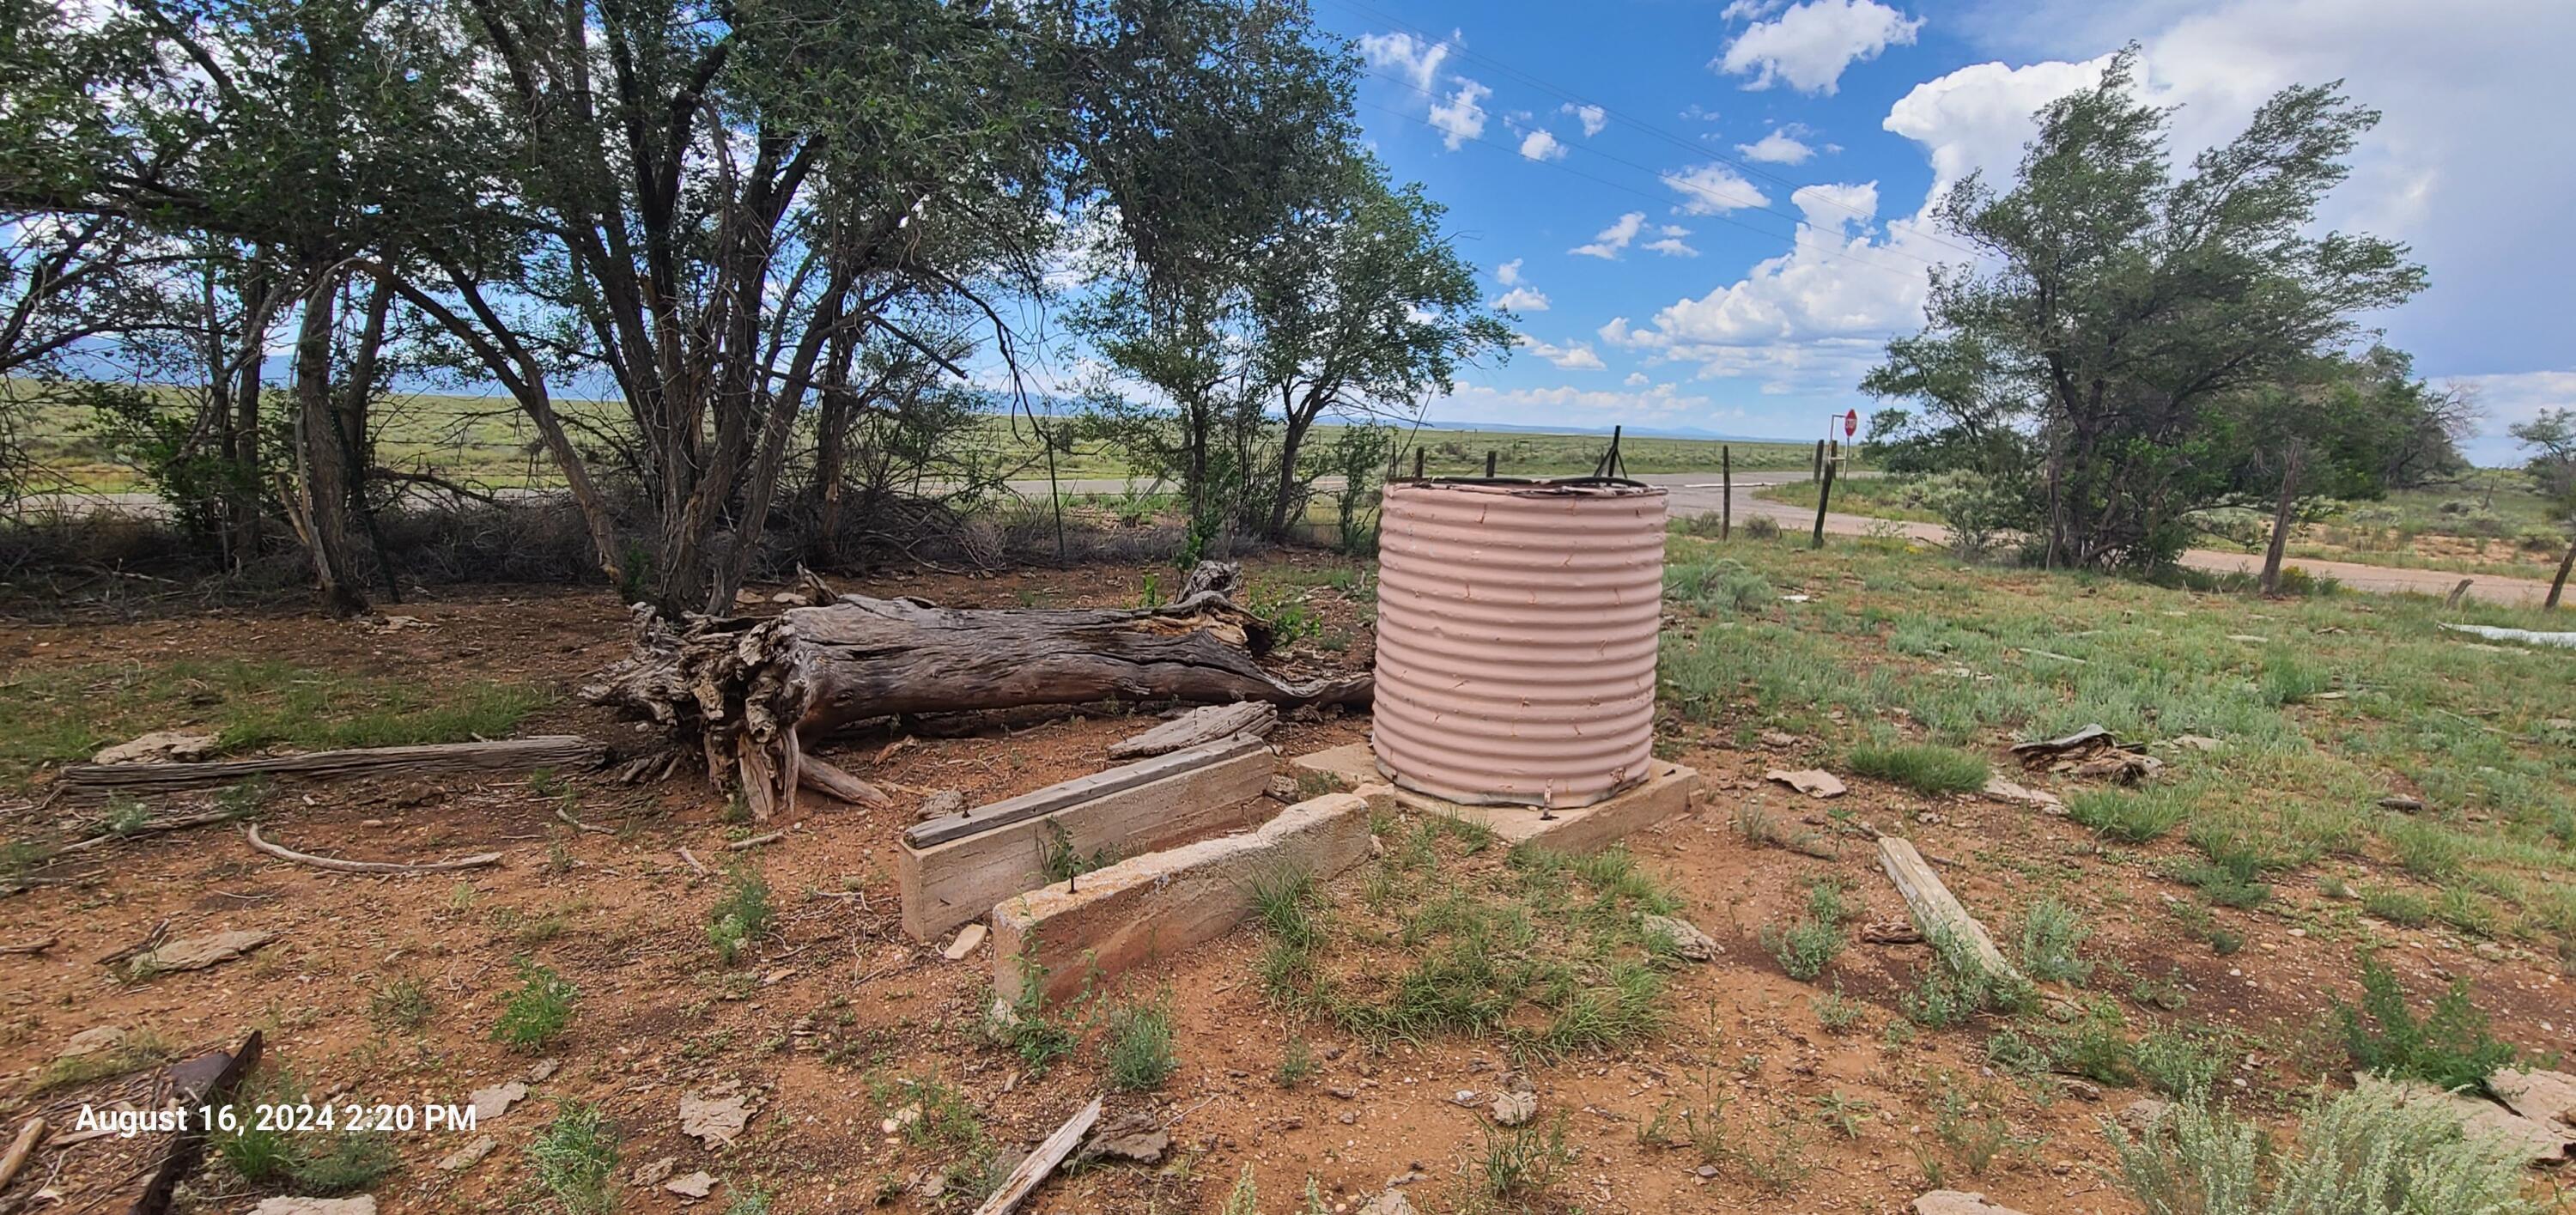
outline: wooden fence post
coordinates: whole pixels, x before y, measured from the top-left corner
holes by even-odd
[[[1811,543],[1811,549],[1821,549],[1824,537],[1825,522],[1831,491],[1835,476],[1835,464],[1825,462],[1820,485],[1819,499]]]
[[[1732,489],[1731,484],[1731,448],[1722,444],[1721,451],[1722,500],[1721,505],[1721,540],[1731,538]]]

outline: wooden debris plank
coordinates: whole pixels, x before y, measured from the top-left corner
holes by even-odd
[[[1368,859],[1371,849],[1370,812],[1394,807],[1394,789],[1379,783],[1352,793],[1330,793],[1286,808],[1258,828],[1135,857],[1086,875],[1069,891],[1060,883],[1008,898],[993,909],[995,986],[998,997],[1016,1006],[1031,983],[1044,983],[1043,999],[1062,999],[1094,979],[1107,980],[1148,962],[1222,936],[1253,913],[1253,892],[1264,882],[1299,873],[1323,882]]]
[[[1096,1095],[1089,1103],[1064,1123],[1015,1168],[1002,1184],[977,1210],[976,1215],[1008,1215],[1019,1207],[1054,1171],[1090,1131],[1102,1112],[1103,1098]]]
[[[1927,939],[1937,942],[1947,938],[1967,945],[1986,972],[1999,978],[2020,980],[2019,972],[2006,960],[1982,925],[1963,908],[1911,842],[1891,834],[1878,839],[1881,865],[1906,902],[1915,922]]]
[[[802,754],[798,770],[798,780],[802,787],[851,804],[880,809],[891,807],[893,803],[887,795],[874,785],[815,755]]]
[[[1223,740],[1239,734],[1265,738],[1279,724],[1277,705],[1257,700],[1199,707],[1152,729],[1113,744],[1107,752],[1112,759],[1129,759],[1163,754],[1199,745]]]
[[[218,1051],[180,1063],[169,1070],[175,1096],[182,1107],[228,1105],[239,1086],[259,1062],[265,1041],[261,1031],[253,1031],[239,1049],[229,1053]],[[197,1167],[210,1133],[203,1125],[192,1122],[173,1134],[168,1147],[141,1193],[130,1203],[127,1215],[162,1215],[169,1210],[178,1183]]]
[[[46,1119],[41,1116],[33,1116],[22,1126],[4,1155],[0,1155],[0,1192],[5,1192],[32,1155],[37,1145],[43,1138],[47,1125]]]
[[[905,831],[904,842],[915,848],[927,848],[1044,815],[1121,791],[1259,751],[1266,753],[1266,745],[1258,738],[1245,737],[1224,739],[1111,768],[963,812],[919,823]]]
[[[324,751],[226,761],[156,764],[76,764],[65,767],[52,788],[65,797],[103,797],[116,793],[178,792],[226,784],[263,776],[297,776],[317,779],[402,776],[472,772],[512,772],[548,768],[587,768],[603,761],[605,747],[580,736],[555,735],[518,739]]]
[[[1248,824],[1258,816],[1252,805],[1264,795],[1273,769],[1273,756],[1257,739],[1227,746],[1217,761],[1158,766],[1205,748],[1139,762],[1160,777],[1132,784],[1122,780],[1106,791],[1091,784],[1078,799],[1050,797],[1009,813],[998,825],[925,847],[905,840],[896,854],[904,930],[916,940],[930,941],[971,920],[982,919],[1002,900],[1048,883],[1048,853],[1065,848],[1086,859],[1105,852],[1113,859],[1137,855]],[[1033,814],[1023,811],[1041,805],[1057,807]]]

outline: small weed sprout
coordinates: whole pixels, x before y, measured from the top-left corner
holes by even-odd
[[[730,870],[726,892],[710,911],[707,930],[709,938],[720,958],[729,965],[738,961],[748,946],[768,931],[774,919],[769,886],[756,868],[745,862]]]
[[[2062,982],[2080,986],[2088,980],[2095,966],[2080,956],[2080,948],[2092,933],[2079,912],[2055,897],[2043,897],[2032,904],[2025,913],[2019,950],[2022,969],[2033,981]]]
[[[1302,1037],[1294,1037],[1287,1043],[1273,1076],[1274,1083],[1280,1088],[1295,1088],[1321,1074],[1321,1066],[1308,1042]]]
[[[435,1011],[435,1002],[423,980],[415,976],[406,976],[391,981],[376,990],[370,997],[369,1014],[371,1022],[383,1029],[417,1030],[427,1023]]]
[[[1160,1087],[1178,1067],[1174,1051],[1174,1031],[1168,993],[1154,1001],[1123,1006],[1110,1011],[1103,1054],[1112,1086],[1127,1092],[1149,1091]]]
[[[600,1215],[615,1210],[619,1202],[611,1186],[620,1155],[615,1130],[592,1104],[568,1099],[559,1105],[555,1119],[526,1149],[536,1183],[569,1215]]]
[[[534,1054],[560,1038],[568,1030],[578,996],[577,988],[550,969],[523,957],[518,963],[521,985],[511,994],[491,1036],[511,1049]]]
[[[2490,1075],[2516,1057],[2515,1048],[2490,1036],[2487,1017],[2471,1003],[2466,980],[2456,980],[2421,1019],[2411,1011],[2393,971],[2373,957],[2364,957],[2361,977],[2363,996],[2359,1009],[2337,1002],[2334,1011],[2355,1066],[2396,1079],[2420,1079],[2446,1090],[2483,1089]]]

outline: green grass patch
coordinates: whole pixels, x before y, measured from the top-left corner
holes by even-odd
[[[1855,747],[1847,754],[1846,765],[1858,775],[1889,781],[1928,795],[1968,793],[1983,789],[1990,777],[1990,766],[1985,757],[1955,748],[1926,744],[1868,745]]]
[[[151,663],[96,664],[22,671],[0,687],[0,780],[20,781],[41,765],[82,761],[104,746],[154,730],[186,728],[216,733],[220,751],[234,753],[269,747],[306,750],[454,742],[510,736],[527,716],[553,702],[553,695],[533,686],[473,680],[454,681],[341,674],[274,660],[185,660]]]
[[[578,988],[548,968],[523,958],[518,962],[520,985],[509,995],[491,1036],[513,1050],[535,1054],[560,1039],[569,1028],[577,1004]]]

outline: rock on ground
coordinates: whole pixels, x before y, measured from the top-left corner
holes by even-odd
[[[127,1035],[122,1027],[107,1025],[84,1030],[72,1036],[56,1055],[57,1059],[68,1059],[95,1054],[115,1048],[123,1043]]]
[[[372,1195],[346,1198],[275,1197],[265,1199],[252,1209],[250,1215],[376,1215],[377,1205]]]
[[[178,731],[154,731],[103,749],[94,755],[92,762],[100,764],[194,762],[214,755],[218,740],[216,735]]]
[[[459,1172],[471,1167],[487,1157],[497,1146],[497,1139],[490,1135],[482,1135],[439,1161],[436,1166],[440,1171]]]
[[[1818,769],[1787,771],[1774,769],[1765,773],[1765,780],[1782,784],[1814,798],[1827,799],[1842,796],[1847,790],[1843,782],[1828,772]]]
[[[1982,1193],[1947,1190],[1937,1190],[1918,1197],[1911,1206],[1916,1215],[2025,1215],[2020,1211],[1993,1203],[1985,1198]]]
[[[1095,1129],[1079,1150],[1078,1157],[1099,1160],[1116,1160],[1139,1164],[1154,1164],[1161,1160],[1170,1147],[1170,1136],[1151,1113],[1141,1112],[1124,1115]]]
[[[702,1170],[668,1180],[663,1188],[669,1192],[686,1198],[699,1199],[707,1197],[712,1191],[716,1178]]]
[[[1519,1126],[1529,1121],[1536,1113],[1536,1100],[1533,1094],[1526,1092],[1504,1092],[1496,1094],[1492,1103],[1492,1112],[1495,1122],[1506,1127]]]
[[[269,931],[231,930],[171,941],[134,958],[130,964],[130,972],[138,976],[179,971],[199,970],[239,957],[277,939],[279,934]]]
[[[468,1100],[473,1107],[478,1125],[483,1121],[496,1119],[506,1113],[511,1106],[528,1095],[529,1090],[527,1084],[513,1081],[502,1084],[475,1089],[469,1093]]]
[[[1415,1209],[1401,1192],[1390,1190],[1376,1195],[1356,1210],[1356,1215],[1415,1215]]]
[[[1722,946],[1695,925],[1674,917],[1650,914],[1641,917],[1641,928],[1648,934],[1661,934],[1670,939],[1681,956],[1695,961],[1712,961],[1724,952]]]
[[[746,1126],[750,1111],[744,1098],[738,1094],[720,1097],[690,1092],[681,1095],[678,1113],[681,1133],[702,1140],[709,1148],[731,1144]]]

